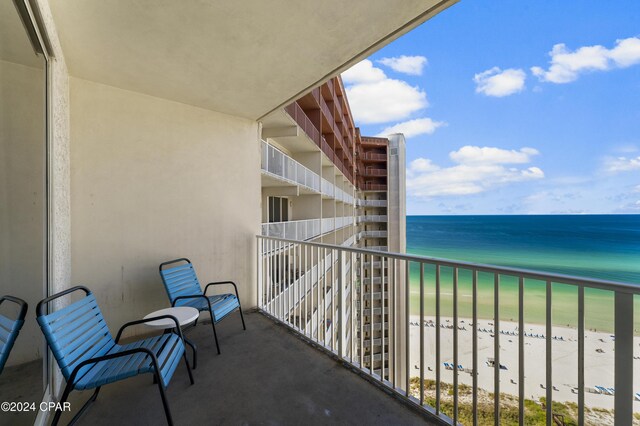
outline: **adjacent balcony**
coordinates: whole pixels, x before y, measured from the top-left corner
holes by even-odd
[[[370,177],[386,177],[387,175],[387,171],[386,169],[366,168],[362,171],[363,176]]]
[[[337,217],[335,218],[313,219],[280,222],[262,223],[262,235],[267,236],[297,240],[303,241],[313,239],[327,233],[349,226],[353,225],[353,217]]]
[[[276,148],[263,141],[261,142],[262,154],[262,160],[261,164],[262,172],[280,180],[301,186],[311,191],[323,194],[329,197],[348,204],[354,204],[354,197],[331,183],[303,165]]]
[[[262,171],[275,177],[304,187],[315,192],[321,192],[320,176],[281,151],[263,141],[261,144],[262,150],[262,160],[261,165]]]
[[[358,234],[360,238],[387,238],[388,234],[389,233],[385,230],[364,230],[366,231],[362,231]]]
[[[357,222],[359,223],[380,222],[387,222],[389,216],[385,215],[363,215],[357,217]]]
[[[365,183],[360,189],[364,191],[385,191],[387,190],[387,186],[388,185],[384,184]]]
[[[387,155],[382,153],[364,152],[360,155],[360,159],[367,161],[387,161]]]
[[[362,207],[387,207],[387,200],[373,200],[357,199],[356,204],[357,206]]]
[[[450,424],[545,424],[550,425],[635,424],[640,407],[635,360],[640,358],[634,338],[634,304],[640,295],[640,286],[579,277],[479,264],[324,244],[258,237],[258,309],[341,361],[345,366],[370,379],[435,421]],[[303,274],[293,292],[288,290],[290,283],[281,276],[291,258],[298,271],[306,271],[321,262],[320,274]],[[589,315],[608,317],[613,328],[605,332],[588,328]],[[609,300],[610,311],[596,312],[591,300]],[[280,295],[288,291],[291,296],[283,299]],[[309,318],[301,322],[294,318]]]

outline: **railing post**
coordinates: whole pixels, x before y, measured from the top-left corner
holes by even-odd
[[[259,237],[256,240],[256,247],[257,269],[257,300],[258,310],[263,308],[263,271],[263,248],[264,240]]]
[[[633,302],[633,294],[616,291],[615,296],[615,399],[615,419],[614,424],[617,426],[628,425],[632,425],[633,401],[633,326],[634,321]]]
[[[337,250],[338,256],[338,299],[339,303],[338,310],[339,315],[338,322],[338,333],[339,337],[338,346],[338,354],[341,359],[344,359],[345,354],[346,338],[344,329],[345,309],[344,291],[343,262],[343,251],[340,249]]]

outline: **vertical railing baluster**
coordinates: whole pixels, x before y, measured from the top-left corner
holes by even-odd
[[[353,302],[355,296],[354,291],[355,269],[354,256],[354,252],[350,251],[349,253],[350,283],[349,301],[350,305],[349,315],[350,337],[350,347],[349,356],[352,363],[355,362],[355,346],[354,342],[355,336],[354,317],[355,319],[354,306]]]
[[[453,340],[453,360],[454,364],[453,377],[453,418],[454,424],[457,424],[458,416],[458,370],[459,366],[458,351],[458,268],[454,267],[453,270]]]
[[[277,314],[276,317],[281,321],[282,311],[281,307],[282,299],[281,294],[283,279],[282,277],[283,273],[283,267],[282,265],[283,261],[282,248],[283,242],[278,240],[277,244],[277,248],[278,258],[277,256],[278,268],[277,272],[278,274],[277,293],[276,310]]]
[[[440,414],[441,380],[441,360],[440,355],[441,351],[440,340],[440,274],[440,265],[436,263],[435,278],[435,292],[436,314],[436,325],[435,329],[436,339],[435,351],[436,361],[435,369],[436,373],[436,404],[435,408],[436,414]],[[421,328],[424,325],[420,324]]]
[[[304,272],[305,270],[304,279],[304,328],[303,332],[306,337],[308,334],[308,323],[309,313],[308,309],[309,289],[309,281],[311,274],[312,276],[311,270],[309,267],[309,260],[308,256],[309,246],[306,244],[304,244]]]
[[[326,334],[327,330],[327,319],[326,315],[327,309],[326,304],[327,290],[326,286],[327,282],[328,269],[326,264],[327,260],[326,248],[323,248],[322,256],[323,268],[322,266],[323,276],[322,299],[321,305],[322,307],[322,343],[326,348],[327,342],[327,338]]]
[[[518,313],[519,316],[518,325],[519,338],[518,343],[518,350],[519,362],[518,366],[519,370],[518,383],[519,405],[519,425],[524,425],[524,402],[525,396],[524,383],[525,369],[524,336],[524,276],[519,276],[518,299],[519,308]]]
[[[320,324],[322,307],[321,306],[321,252],[321,248],[317,246],[317,251],[316,266],[317,270],[316,289],[316,312],[314,316],[316,320],[316,341],[320,343],[320,334],[321,326]]]
[[[384,263],[385,258],[381,254],[380,258],[381,284],[381,318],[380,322],[381,328],[381,373],[380,377],[381,381],[384,381],[385,373],[385,312],[385,261]]]
[[[336,332],[336,328],[340,326],[336,322],[336,304],[336,294],[335,289],[339,282],[340,278],[336,279],[336,269],[335,250],[331,248],[330,252],[331,264],[331,302],[330,306],[331,312],[331,337],[330,341],[332,353],[336,351],[336,342],[335,338]],[[340,289],[338,289],[338,294],[340,294]],[[339,310],[339,304],[338,307]]]
[[[546,285],[546,343],[545,347],[546,359],[546,407],[546,422],[547,426],[551,426],[553,424],[552,411],[552,346],[551,342],[552,324],[552,285],[551,281],[547,280]]]
[[[405,264],[405,316],[404,321],[405,337],[404,335],[406,348],[405,353],[405,376],[406,396],[410,397],[410,347],[411,349],[410,340],[410,260],[404,260]]]
[[[499,426],[500,420],[500,358],[499,333],[500,329],[499,324],[499,295],[500,279],[498,273],[494,273],[494,363],[495,361],[494,370],[494,422],[495,426]]]
[[[298,261],[297,250],[300,244],[296,243],[297,244],[292,244],[293,255],[292,276],[292,288],[290,293],[292,293],[291,297],[292,311],[290,315],[292,319],[294,327],[299,327],[299,315],[297,326],[296,323],[296,314],[297,310],[296,307],[298,303],[299,297],[299,283],[297,277],[299,274],[299,268],[296,272],[296,266],[298,265]]]
[[[397,353],[396,343],[397,321],[396,316],[397,312],[396,301],[397,271],[397,259],[393,258],[389,265],[393,274],[390,274],[393,278],[389,284],[391,291],[391,298],[388,305],[391,311],[389,328],[391,331],[389,335],[390,337],[390,358],[389,363],[392,367],[390,375],[390,379],[393,389],[396,389],[397,379],[396,377],[397,371],[396,365],[397,361],[396,357]]]
[[[271,308],[270,289],[272,281],[271,263],[272,253],[270,248],[272,241],[270,240],[265,240],[266,244],[267,251],[266,262],[266,297],[265,308],[268,313],[272,315]]]
[[[264,240],[258,237],[256,240],[256,257],[257,265],[256,263],[257,271],[257,281],[258,285],[257,294],[257,306],[259,310],[264,309],[263,302],[264,277],[263,272],[264,250]]]
[[[360,352],[360,368],[364,370],[364,314],[364,283],[363,285],[364,277],[364,263],[365,255],[360,252],[360,270],[359,285],[360,289],[359,293],[360,299],[359,307],[360,329],[360,336],[359,340]]]
[[[634,295],[631,293],[625,293],[621,291],[615,291],[614,323],[615,337],[614,348],[615,354],[614,381],[615,385],[614,408],[615,406],[614,422],[615,426],[624,425],[631,425],[633,421],[633,344],[634,306]]]
[[[302,308],[303,304],[303,298],[306,298],[306,291],[303,297],[303,284],[304,280],[303,275],[303,271],[306,277],[306,270],[303,270],[303,243],[298,243],[298,266],[297,279],[298,297],[297,301],[298,307],[298,329],[301,330],[303,329],[302,324],[303,316],[303,312]]]
[[[585,301],[584,296],[585,288],[581,285],[578,290],[578,426],[584,426],[584,370],[585,366],[584,359],[584,349],[585,329],[584,325],[585,315]]]
[[[420,406],[424,405],[424,341],[425,337],[424,316],[424,263],[420,262],[420,267],[420,335],[420,363],[420,381],[419,385],[420,395]]]
[[[478,299],[477,284],[478,272],[475,270],[472,271],[472,319],[473,323],[472,340],[473,363],[472,368],[473,373],[472,382],[472,394],[473,426],[478,426],[478,397],[477,393],[478,387],[478,326],[477,322],[478,320],[477,303]]]
[[[374,313],[374,302],[373,279],[374,259],[373,254],[369,256],[370,261],[369,284],[370,304],[369,308],[370,316],[369,315],[370,329],[370,374],[373,375],[374,373],[374,319],[373,321]]]
[[[338,274],[338,316],[339,314],[338,321],[338,354],[341,359],[344,359],[345,355],[345,329],[344,325],[345,317],[344,283],[343,278],[343,259],[342,250],[337,250]],[[331,331],[335,337],[335,329]]]

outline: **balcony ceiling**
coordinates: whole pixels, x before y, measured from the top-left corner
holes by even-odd
[[[458,0],[359,0],[348,2],[341,0],[312,1],[262,0],[227,1],[199,0],[107,0],[50,0],[70,75],[77,77],[233,115],[256,119],[292,100],[433,16]]]

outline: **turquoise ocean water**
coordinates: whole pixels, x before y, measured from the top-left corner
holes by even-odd
[[[513,267],[640,284],[640,215],[529,215],[521,216],[407,216],[407,253],[486,264]],[[585,293],[588,326],[607,330],[612,319],[612,293],[593,290]],[[554,323],[572,324],[577,308],[575,287],[554,285]],[[544,317],[544,283],[530,281],[525,284],[527,307],[525,314],[531,322],[540,322]],[[500,286],[501,315],[509,319],[517,316],[517,282],[504,276]],[[493,280],[488,274],[479,278],[481,302],[479,307],[481,316],[490,317],[492,312]],[[460,272],[461,310],[463,314],[470,309],[469,301],[471,273]],[[411,267],[412,310],[415,314],[419,303],[419,270],[416,264]],[[427,268],[425,272],[426,292],[426,309],[430,310],[433,303],[434,270]],[[451,270],[442,270],[443,290],[446,295],[451,280]],[[443,315],[447,314],[449,304],[445,295],[443,302]],[[640,306],[640,298],[636,297],[636,306]]]

